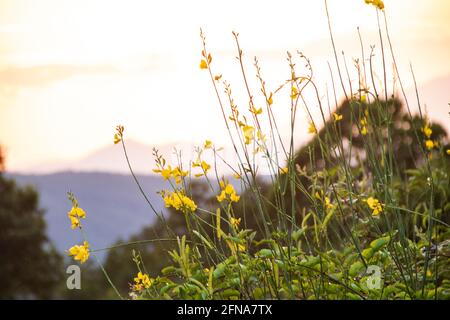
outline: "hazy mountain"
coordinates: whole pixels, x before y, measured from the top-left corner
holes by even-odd
[[[113,145],[111,142],[111,145],[105,146],[86,156],[80,159],[69,161],[57,161],[31,166],[20,170],[21,173],[35,173],[42,174],[65,171],[105,172],[124,173],[130,173],[123,150],[121,145]],[[154,166],[154,158],[152,154],[153,147],[133,140],[127,140],[126,145],[128,155],[134,171],[141,174],[147,174],[151,173]],[[176,147],[181,150],[184,154],[188,155],[193,151],[194,145],[187,143],[176,143],[168,145],[158,146],[158,151],[170,160],[173,154],[173,148]]]
[[[57,161],[39,164],[20,169],[17,173],[34,174],[47,174],[57,172],[68,171],[99,172],[128,174],[129,170],[123,150],[122,146],[112,144],[99,149],[83,158],[71,161]],[[126,140],[126,146],[127,152],[130,162],[135,173],[146,175],[151,173],[155,167],[155,163],[153,153],[153,147],[133,140]],[[156,147],[160,155],[164,156],[168,163],[173,165],[178,164],[178,160],[177,154],[181,153],[181,157],[183,161],[183,166],[187,167],[189,162],[196,159],[195,144],[184,142],[163,145]],[[225,148],[220,151],[221,156],[229,162],[233,162],[234,152],[230,149]],[[224,174],[230,174],[229,168],[218,160],[217,165],[218,171]],[[211,151],[203,155],[203,160],[213,164],[213,155]]]
[[[84,223],[86,235],[94,248],[101,248],[109,246],[119,238],[125,238],[138,231],[143,227],[152,223],[156,218],[155,214],[149,208],[132,179],[129,175],[101,173],[86,173],[63,172],[47,175],[31,175],[7,174],[21,185],[30,184],[36,187],[40,197],[40,207],[46,210],[45,218],[47,222],[47,231],[50,238],[61,252],[68,249],[67,248],[81,240],[80,233],[70,229],[70,223],[67,217],[67,213],[70,209],[71,205],[67,197],[67,191],[72,191],[77,197],[82,208],[86,210],[87,217]],[[153,205],[160,211],[164,206],[162,199],[155,193],[163,188],[165,184],[161,178],[156,176],[139,176],[142,186]]]

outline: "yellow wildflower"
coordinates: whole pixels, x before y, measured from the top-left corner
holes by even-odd
[[[363,126],[361,130],[361,134],[364,136],[367,135],[367,127],[365,126]]]
[[[138,272],[137,277],[134,278],[135,285],[134,283],[133,290],[136,291],[141,291],[141,290],[150,288],[154,281],[153,279],[149,278],[150,277],[146,274],[141,273],[143,272]]]
[[[291,91],[291,96],[290,94],[291,99],[295,99],[298,95],[298,91],[296,87],[294,86],[292,86]]]
[[[87,261],[89,257],[90,253],[89,252],[89,243],[86,241],[84,241],[83,245],[77,245],[73,246],[68,250],[69,252],[69,256],[73,256],[75,260],[80,261],[80,263],[83,263]]]
[[[236,243],[228,239],[226,242],[231,251],[233,255],[236,255],[238,251],[239,252],[245,252],[247,249],[246,245],[241,243]]]
[[[422,131],[427,138],[430,138],[432,134],[432,129],[427,125],[425,125],[422,129]]]
[[[71,222],[71,228],[74,229],[78,227],[82,228],[81,227],[80,219],[86,217],[86,213],[85,212],[82,208],[75,206],[74,205],[70,211],[69,210],[68,216]]]
[[[254,138],[254,127],[248,125],[244,125],[242,129],[244,134],[245,144],[249,145]]]
[[[123,137],[124,127],[120,125],[119,124],[116,128],[116,134],[114,136],[114,144],[117,144],[122,141]]]
[[[211,168],[211,165],[210,165],[204,161],[202,161],[201,164],[201,166],[205,173]]]
[[[83,218],[87,217],[85,212],[82,208],[78,207],[72,207],[72,208],[68,214],[69,216]]]
[[[326,209],[330,209],[334,208],[334,207],[333,203],[332,205],[330,199],[327,197],[325,197],[325,201],[324,204]]]
[[[236,173],[232,175],[234,176],[233,177],[237,180],[239,180],[241,178],[240,174]]]
[[[230,219],[230,223],[234,228],[238,228],[241,222],[241,218],[236,218],[238,219],[231,217]]]
[[[450,155],[450,149],[447,149],[446,151],[447,155]]]
[[[337,122],[342,120],[343,119],[343,115],[337,113],[333,113],[334,120]]]
[[[170,179],[172,172],[171,166],[168,166],[168,167],[161,170],[161,176],[165,179],[163,180],[167,180]]]
[[[208,140],[205,140],[204,147],[204,149],[208,149],[212,148],[212,141]]]
[[[437,144],[431,140],[426,140],[425,143],[426,148],[429,150],[433,149]]]
[[[205,51],[202,51],[202,56],[206,59],[202,59],[200,62],[200,69],[207,69],[210,64],[211,64],[212,58],[211,54],[207,54],[209,55],[207,57]]]
[[[254,114],[257,115],[262,114],[263,111],[262,108],[256,109],[253,105],[250,111]]]
[[[369,197],[366,201],[367,204],[372,211],[372,215],[375,216],[379,215],[382,212],[385,205],[381,203],[378,199],[371,197]]]
[[[232,202],[238,202],[240,198],[241,197],[237,195],[233,186],[229,183],[226,184],[222,181],[220,181],[221,193],[216,197],[219,202],[221,202],[225,200],[225,199],[229,199]]]
[[[315,134],[317,134],[317,130],[313,122],[310,122],[309,124],[308,133]]]
[[[114,137],[114,144],[118,144],[122,139],[117,135],[119,134],[115,134]]]
[[[367,123],[368,125],[367,119],[368,118],[364,117],[360,120],[361,129],[361,133],[363,136],[367,135]]]
[[[273,104],[273,93],[271,92],[267,100],[267,102],[269,106]]]
[[[280,174],[283,174],[281,175],[288,173],[288,169],[289,171],[288,167],[283,167],[285,168],[280,168]]]
[[[383,10],[384,8],[384,2],[381,0],[365,0],[366,5],[367,4],[371,4],[378,8],[379,10]]]
[[[206,69],[208,68],[208,64],[207,63],[203,58],[200,63],[200,69]]]
[[[194,212],[197,208],[197,206],[193,200],[188,197],[181,191],[175,191],[177,192],[172,192],[167,194],[163,192],[163,199],[167,208],[172,207],[176,209],[174,210],[181,211],[184,213],[190,213]]]

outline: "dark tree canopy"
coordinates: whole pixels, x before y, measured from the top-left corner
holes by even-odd
[[[55,287],[60,282],[63,269],[61,258],[51,245],[46,235],[46,226],[42,210],[38,208],[38,195],[32,187],[20,187],[12,180],[6,178],[0,172],[0,251],[1,255],[0,270],[0,298],[4,299],[27,298],[52,298]]]

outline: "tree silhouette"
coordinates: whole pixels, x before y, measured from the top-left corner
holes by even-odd
[[[32,187],[19,187],[13,180],[6,178],[0,171],[0,250],[1,254],[0,271],[0,298],[5,299],[28,298],[52,298],[56,287],[61,279],[63,268],[61,258],[47,238],[45,221],[43,217],[44,211],[38,208],[38,194]],[[2,167],[5,159],[1,158],[0,167]]]

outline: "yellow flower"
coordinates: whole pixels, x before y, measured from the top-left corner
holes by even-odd
[[[190,213],[194,212],[197,208],[197,206],[193,200],[188,197],[181,191],[176,191],[178,192],[172,192],[167,194],[163,193],[163,199],[167,208],[172,207],[176,209],[174,210],[181,211],[184,213]]]
[[[426,148],[429,150],[433,149],[437,144],[431,140],[426,140],[425,143]]]
[[[220,181],[221,193],[217,196],[216,197],[219,202],[221,202],[225,200],[225,199],[229,199],[232,202],[238,202],[240,198],[241,197],[237,195],[233,186],[234,185],[232,185],[228,183],[225,185],[226,184],[222,181]]]
[[[247,145],[251,143],[251,142],[254,138],[254,127],[248,125],[244,125],[242,129],[244,134],[245,142]]]
[[[379,215],[382,212],[385,205],[381,203],[378,199],[371,197],[369,197],[366,201],[367,204],[372,211],[372,215],[375,216]]]
[[[365,0],[366,5],[367,4],[371,4],[378,8],[379,10],[383,10],[384,8],[384,2],[381,0]]]
[[[89,252],[89,243],[86,241],[84,241],[83,245],[78,245],[72,246],[69,250],[69,256],[73,256],[75,260],[80,261],[80,263],[83,263],[87,261],[89,257],[90,253]]]
[[[211,167],[209,164],[204,161],[202,161],[201,164],[201,166],[205,173],[208,172],[208,171]]]
[[[363,126],[361,129],[361,133],[363,136],[367,135],[367,130],[366,126]]]
[[[165,179],[163,180],[167,180],[171,177],[172,171],[171,166],[168,166],[168,167],[161,170],[161,176]]]
[[[323,199],[322,198],[322,192],[321,190],[319,194],[319,191],[318,191],[316,192],[315,193],[315,198],[319,200]]]
[[[317,134],[317,130],[313,122],[310,122],[309,124],[308,133],[315,134]]]
[[[263,111],[262,108],[257,109],[253,106],[252,106],[250,111],[254,114],[257,115],[262,114]]]
[[[239,252],[245,252],[247,249],[246,245],[241,243],[236,243],[228,239],[226,242],[231,251],[233,255],[236,255],[238,251]]]
[[[291,99],[295,99],[298,95],[298,91],[296,87],[294,86],[292,86],[291,91],[291,96],[290,94]]]
[[[240,174],[236,173],[232,175],[234,176],[233,177],[237,180],[239,180],[241,178]]]
[[[241,218],[236,218],[238,219],[231,217],[230,219],[230,223],[234,228],[238,228],[241,222]]]
[[[281,175],[288,173],[288,169],[289,171],[288,167],[283,167],[285,168],[280,168],[280,174],[283,174]]]
[[[343,115],[337,113],[333,113],[334,119],[336,122],[341,121],[343,119]]]
[[[271,92],[267,100],[267,102],[269,106],[273,104],[273,93]]]
[[[240,199],[240,195],[239,197],[236,193],[232,193],[230,196],[230,201],[233,202],[238,202]]]
[[[427,125],[425,125],[422,129],[422,131],[427,138],[430,138],[432,134],[432,129]]]
[[[200,69],[207,69],[208,67],[211,63],[212,59],[211,54],[208,54],[207,58],[206,55],[206,54],[203,50],[202,52],[202,56],[207,59],[207,61],[204,59],[203,58],[200,62]]]
[[[208,149],[212,148],[212,141],[208,140],[205,140],[204,147],[204,149]]]
[[[122,141],[123,137],[124,127],[120,125],[119,124],[116,128],[116,134],[114,136],[114,144],[117,144]]]
[[[74,229],[78,227],[81,228],[81,224],[79,219],[76,217],[69,216],[69,217],[71,224],[71,228]]]
[[[208,67],[208,66],[207,62],[203,59],[202,59],[199,66],[201,70],[202,69],[207,69]]]
[[[330,199],[327,197],[325,197],[325,201],[324,204],[326,209],[330,209],[334,208],[334,207],[333,203],[332,205]]]
[[[118,144],[122,139],[117,135],[119,134],[115,134],[114,137],[114,144]]]
[[[85,212],[82,208],[75,206],[69,211],[68,216],[69,217],[71,224],[71,228],[74,229],[78,227],[81,228],[81,226],[80,219],[86,217],[86,213]]]
[[[446,151],[447,155],[450,155],[450,149],[447,149]]]
[[[72,208],[68,214],[68,215],[73,217],[84,218],[86,217],[86,213],[85,212],[82,208],[78,207],[72,207]]]
[[[146,274],[141,273],[143,272],[138,272],[137,277],[134,278],[135,285],[134,283],[133,290],[136,291],[141,291],[141,290],[150,288],[154,281],[153,279],[149,278],[150,277]]]

